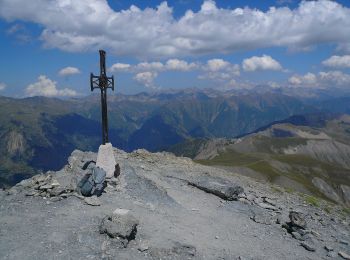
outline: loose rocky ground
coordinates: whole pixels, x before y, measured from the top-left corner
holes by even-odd
[[[350,259],[350,216],[338,206],[320,200],[317,207],[308,204],[301,195],[284,191],[280,188],[256,182],[249,178],[237,175],[229,171],[196,164],[189,159],[176,157],[168,153],[149,153],[143,150],[127,153],[114,149],[116,161],[121,165],[121,174],[118,179],[109,180],[105,193],[100,197],[83,198],[75,190],[76,184],[87,171],[92,167],[97,155],[89,152],[74,151],[69,159],[68,166],[57,172],[49,172],[24,181],[9,190],[0,190],[0,259],[330,259]]]

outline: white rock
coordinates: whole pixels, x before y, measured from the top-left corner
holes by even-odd
[[[113,148],[111,143],[107,143],[104,145],[100,145],[99,148],[96,165],[97,166],[104,169],[106,172],[106,178],[112,178],[114,175],[115,168],[116,162],[114,157]]]
[[[117,208],[113,213],[113,214],[118,215],[124,215],[128,214],[129,210],[127,209]]]

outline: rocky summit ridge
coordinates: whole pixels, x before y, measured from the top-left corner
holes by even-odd
[[[170,153],[150,153],[144,150],[136,150],[130,154],[114,148],[114,155],[121,168],[120,177],[109,179],[104,193],[99,197],[83,197],[76,192],[76,184],[92,167],[97,157],[96,153],[75,150],[68,159],[68,164],[62,169],[56,172],[48,172],[23,181],[8,190],[0,190],[0,259],[329,259],[350,259],[350,215],[339,206],[320,200],[316,204],[297,193],[291,193],[267,183],[259,183],[247,177],[236,174],[230,171],[197,164],[188,158],[175,156]]]

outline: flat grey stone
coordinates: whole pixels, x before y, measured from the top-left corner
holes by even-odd
[[[315,247],[309,243],[305,242],[301,242],[303,243],[299,244],[307,250],[312,252],[316,251]]]
[[[92,206],[100,206],[101,204],[100,200],[96,197],[98,196],[94,196],[90,197],[85,197],[84,200],[85,203]]]
[[[342,251],[339,251],[338,255],[342,257],[343,259],[350,260],[350,255]]]
[[[334,250],[334,248],[330,246],[327,245],[326,244],[324,248],[329,252]]]

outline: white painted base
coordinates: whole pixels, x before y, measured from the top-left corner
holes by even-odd
[[[96,165],[97,166],[104,169],[106,172],[106,178],[110,178],[114,176],[115,167],[116,163],[114,156],[112,144],[111,143],[107,143],[104,145],[100,145],[99,148]]]

